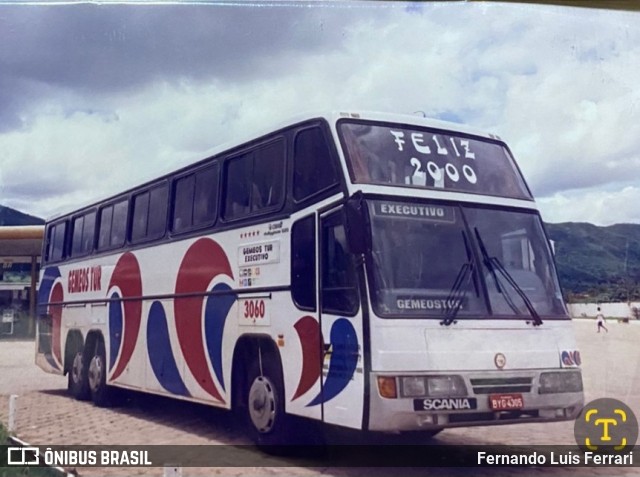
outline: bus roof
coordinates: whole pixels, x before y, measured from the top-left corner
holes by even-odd
[[[126,189],[99,199],[93,199],[70,210],[62,211],[50,215],[47,219],[47,223],[63,217],[127,194],[134,190],[145,187],[165,178],[185,171],[217,155],[286,128],[317,119],[325,119],[333,128],[339,119],[352,119],[395,123],[442,129],[495,140],[501,140],[498,136],[463,124],[445,121],[416,115],[367,111],[346,111],[311,111],[293,116],[283,121],[274,122],[270,127],[257,130],[250,134],[242,135],[203,151],[183,166],[176,169],[162,171],[156,176]]]
[[[276,122],[267,128],[261,128],[248,135],[242,135],[224,143],[215,146],[202,152],[199,158],[190,163],[189,166],[218,154],[269,134],[298,124],[316,119],[324,119],[331,124],[335,124],[339,119],[354,119],[395,123],[442,129],[495,140],[502,140],[498,135],[491,134],[479,129],[459,123],[452,122],[410,114],[406,114],[366,111],[346,111],[310,111],[292,116],[285,120]]]

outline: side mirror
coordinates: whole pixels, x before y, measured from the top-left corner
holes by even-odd
[[[347,201],[345,205],[345,216],[346,220],[345,229],[350,252],[358,255],[366,252],[368,240],[366,232],[366,207],[363,201],[361,194],[356,194]]]

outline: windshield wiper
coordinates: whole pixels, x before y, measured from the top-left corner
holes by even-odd
[[[499,281],[495,271],[497,270],[506,280],[522,299],[533,320],[533,325],[536,326],[543,324],[542,320],[525,293],[509,273],[497,257],[491,257],[489,256],[483,241],[476,226],[474,230],[483,258],[485,264],[491,273],[496,285],[498,292],[502,294],[505,300],[515,313],[519,314],[520,312],[518,308],[513,302],[505,287],[500,287]]]
[[[442,325],[448,326],[456,322],[455,319],[462,305],[463,298],[466,294],[466,288],[462,288],[463,284],[467,285],[472,277],[473,279],[474,267],[474,263],[470,248],[468,243],[466,234],[463,229],[462,233],[466,251],[467,253],[467,262],[462,265],[446,300],[447,307],[445,318],[439,323]],[[476,294],[478,294],[477,284],[473,281],[476,289]],[[449,306],[452,302],[455,306]]]

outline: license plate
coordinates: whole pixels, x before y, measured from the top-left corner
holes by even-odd
[[[522,409],[524,405],[522,394],[516,393],[510,394],[494,394],[489,396],[489,407],[493,410],[507,410]]]

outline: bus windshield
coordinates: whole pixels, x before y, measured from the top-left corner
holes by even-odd
[[[453,311],[457,317],[482,317],[531,318],[532,310],[542,318],[567,318],[567,313],[557,279],[550,250],[537,213],[472,206],[448,205],[437,203],[417,203],[377,200],[368,202],[372,232],[371,252],[370,256],[373,306],[379,316],[394,318],[436,317],[444,318]]]
[[[507,148],[501,143],[479,138],[415,126],[387,125],[382,123],[341,121],[339,126],[340,135],[353,182],[447,190],[531,200],[531,195]]]

